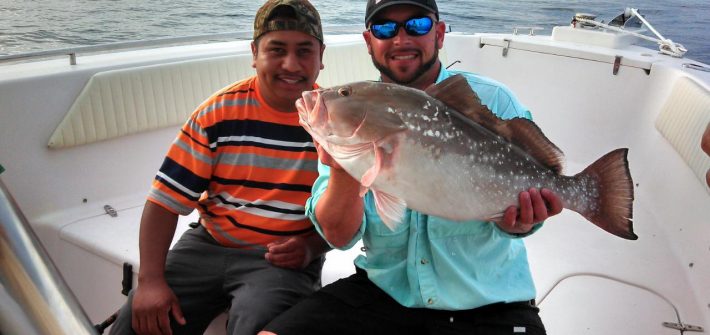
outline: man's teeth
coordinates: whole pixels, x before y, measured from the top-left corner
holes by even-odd
[[[281,80],[282,80],[289,84],[295,84],[299,82],[301,80],[297,79],[281,78]]]
[[[408,60],[413,59],[417,56],[413,55],[405,55],[401,56],[394,56],[393,58],[396,60]]]

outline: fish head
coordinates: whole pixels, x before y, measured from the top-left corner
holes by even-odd
[[[301,125],[320,143],[327,142],[342,145],[351,145],[374,142],[394,133],[404,130],[406,127],[399,116],[394,112],[392,96],[384,93],[383,88],[386,84],[375,82],[358,82],[350,84],[303,92],[302,97],[296,103]]]

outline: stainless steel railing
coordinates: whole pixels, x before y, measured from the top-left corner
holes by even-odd
[[[252,33],[243,31],[241,32],[219,33],[215,34],[190,36],[136,41],[109,43],[97,45],[58,49],[34,52],[29,52],[20,54],[0,56],[0,63],[6,62],[28,60],[61,56],[68,56],[71,65],[76,65],[76,56],[80,54],[89,54],[121,50],[133,49],[152,48],[202,41],[214,41],[237,40],[252,39]]]
[[[58,334],[97,334],[90,322],[54,265],[0,178],[0,334]]]

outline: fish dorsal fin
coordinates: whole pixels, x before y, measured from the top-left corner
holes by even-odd
[[[558,174],[562,174],[564,167],[564,154],[556,145],[549,140],[535,123],[525,118],[515,118],[510,120],[501,120],[500,124],[497,128],[503,138],[507,139],[511,143],[523,150],[540,163]]]
[[[490,130],[494,132],[494,125],[498,122],[498,118],[486,106],[482,104],[477,94],[473,91],[465,77],[461,74],[457,74],[427,88],[425,92],[431,96],[439,100],[451,108],[459,112],[470,119]]]
[[[537,125],[531,121],[523,118],[516,118],[509,120],[504,120],[499,118],[489,110],[487,106],[483,105],[477,95],[471,88],[464,75],[457,74],[441,82],[426,89],[426,93],[446,104],[449,108],[453,109],[452,114],[466,122],[472,121],[483,127],[523,150],[543,165],[558,173],[562,173],[564,156],[561,150],[557,147],[545,136]]]

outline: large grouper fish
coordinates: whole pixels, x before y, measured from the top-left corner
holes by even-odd
[[[296,103],[301,124],[321,147],[347,172],[362,184],[362,195],[372,190],[378,214],[386,225],[393,229],[402,221],[406,208],[456,221],[470,220],[499,221],[508,206],[518,206],[518,194],[533,187],[549,189],[559,196],[565,208],[575,211],[602,229],[625,239],[637,239],[632,227],[633,184],[628,166],[627,149],[618,149],[608,153],[575,176],[562,175],[564,155],[532,121],[522,118],[503,120],[494,115],[480,100],[463,76],[455,75],[423,91],[399,85],[379,82],[362,82],[305,92]]]

